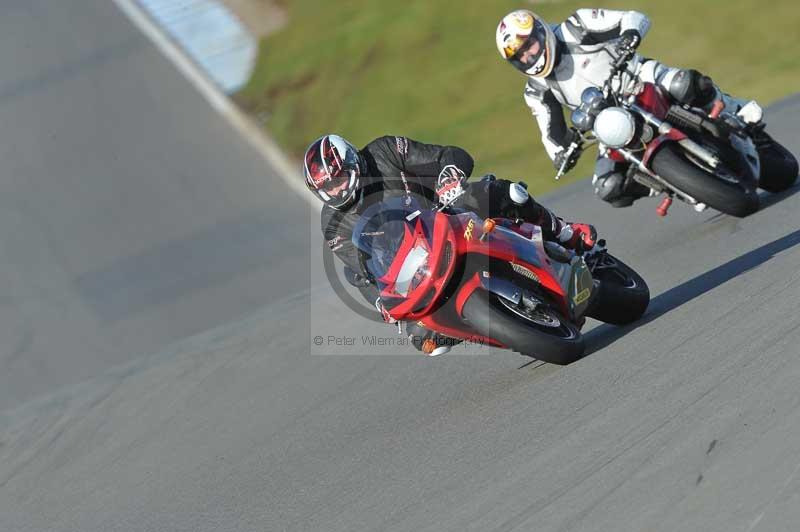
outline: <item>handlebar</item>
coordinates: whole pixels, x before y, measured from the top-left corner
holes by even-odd
[[[562,163],[554,179],[558,180],[567,173],[567,166],[572,159],[576,151],[582,150],[584,143],[583,137],[577,129],[572,129],[577,135],[577,140],[574,140],[567,149]]]
[[[636,52],[632,52],[627,54],[620,54],[617,58],[612,64],[613,70],[617,72],[621,71],[634,56]]]
[[[603,86],[603,90],[606,96],[610,95],[612,81],[616,75],[624,71],[627,71],[627,67],[630,60],[634,57],[636,52],[635,51],[625,54],[621,54],[611,63],[611,71]]]
[[[636,52],[633,51],[629,53],[622,53],[615,58],[611,65],[611,70],[608,77],[604,83],[603,90],[604,95],[607,99],[612,93],[612,81],[616,75],[622,72],[628,71],[628,65],[630,60],[635,56]],[[567,173],[567,167],[575,154],[575,152],[583,149],[585,144],[585,140],[582,134],[576,128],[571,128],[577,135],[577,139],[572,142],[565,152],[563,161],[555,177],[558,180]],[[635,71],[631,74],[635,75]],[[615,101],[617,96],[614,96]]]

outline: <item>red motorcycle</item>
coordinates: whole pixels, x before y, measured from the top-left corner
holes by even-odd
[[[628,177],[666,196],[656,212],[664,217],[675,197],[703,212],[708,206],[727,214],[743,218],[759,208],[758,187],[773,193],[788,189],[797,180],[798,162],[790,152],[764,132],[764,123],[748,124],[738,115],[724,110],[723,102],[717,101],[710,112],[674,103],[663,89],[651,83],[642,82],[638,76],[642,64],[622,55],[612,64],[610,76],[602,88],[589,87],[583,92],[580,106],[573,111],[571,119],[580,139],[571,145],[556,179],[564,174],[567,161],[579,156],[585,144],[598,142],[601,155],[616,161],[630,163]]]
[[[640,318],[649,304],[649,290],[644,280],[633,270],[607,252],[603,241],[590,251],[569,251],[555,243],[543,241],[539,226],[505,219],[482,219],[474,213],[443,209],[426,209],[409,196],[385,200],[367,209],[353,229],[353,242],[359,250],[363,269],[379,289],[384,306],[392,317],[401,321],[415,321],[448,337],[509,349],[554,364],[568,364],[580,358],[584,351],[584,341],[580,331],[587,316],[613,324],[628,324]]]

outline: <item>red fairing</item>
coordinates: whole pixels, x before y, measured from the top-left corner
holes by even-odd
[[[482,229],[482,222],[476,220],[470,238],[465,237],[466,231],[454,230],[454,238],[457,243],[459,255],[473,253],[488,256],[507,262],[519,264],[535,271],[539,277],[541,286],[553,293],[556,300],[562,300],[566,296],[559,282],[547,271],[538,265],[527,262],[521,254],[525,249],[529,249],[529,243],[516,241],[516,238],[511,239],[498,229],[485,241],[481,241]],[[520,235],[529,240],[534,231],[539,229],[535,226],[527,223],[515,228],[515,224],[509,227],[505,227],[507,220],[497,218],[498,227],[502,227]],[[460,215],[453,218],[459,218],[463,228],[467,226],[470,215]]]
[[[549,292],[562,313],[569,313],[567,296],[556,275],[549,258],[532,241],[541,237],[539,227],[528,223],[518,225],[503,219],[495,219],[496,225],[483,241],[484,221],[473,213],[450,214],[435,213],[432,231],[419,219],[406,225],[397,251],[386,273],[380,277],[381,297],[398,303],[387,309],[391,316],[398,320],[415,321],[446,336],[499,347],[504,346],[495,339],[478,335],[465,324],[459,325],[465,303],[478,290],[484,290],[482,276],[491,275],[486,272],[474,272],[459,282],[459,286],[453,293],[451,302],[442,297],[445,288],[467,255],[480,255],[523,266],[535,274],[541,287]],[[426,265],[411,282],[404,278],[402,288],[398,289],[397,280],[410,253],[421,246],[427,253]]]
[[[426,239],[422,230],[421,224],[417,223],[414,232],[407,230],[403,243],[391,267],[382,280],[388,286],[381,292],[381,297],[398,297],[393,291],[395,279],[405,258],[414,246],[422,244],[429,251],[429,258],[428,269],[432,272],[440,272],[441,268],[445,268],[443,275],[429,275],[421,279],[420,283],[410,291],[403,302],[390,309],[390,314],[397,320],[417,320],[429,313],[452,275],[456,261],[451,258],[449,264],[443,266],[442,261],[446,260],[444,249],[448,242],[453,248],[457,245],[447,215],[438,213],[435,220],[433,234],[430,240]],[[434,294],[423,307],[419,307],[432,290]]]
[[[519,264],[534,270],[539,277],[540,284],[554,295],[555,295],[558,302],[563,303],[567,296],[559,282],[550,273],[550,268],[544,268],[528,262],[518,255],[512,262]],[[534,232],[541,231],[538,226],[530,223],[523,223],[513,229],[527,239],[532,239]],[[542,257],[549,266],[549,258]],[[566,305],[562,305],[562,311],[567,311]]]
[[[642,91],[637,97],[637,102],[639,106],[651,113],[661,120],[665,120],[670,106],[670,100],[666,92],[659,86],[649,83],[645,83]],[[663,143],[673,141],[679,141],[687,138],[685,134],[672,126],[670,130],[652,140],[648,145],[642,160],[645,165],[649,167],[651,159]]]
[[[620,163],[622,163],[626,161],[625,157],[617,150],[611,149],[613,150],[609,150],[609,158],[614,161]]]
[[[637,104],[663,121],[666,117],[670,106],[670,100],[666,93],[662,88],[651,83],[645,83],[642,91],[637,97]]]

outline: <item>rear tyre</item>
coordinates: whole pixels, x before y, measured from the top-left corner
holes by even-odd
[[[677,145],[671,143],[662,147],[654,156],[652,162],[653,170],[665,180],[699,201],[721,212],[738,217],[745,217],[757,211],[759,206],[759,200],[755,189],[747,191],[743,186],[727,182],[689,161],[682,151]]]
[[[771,193],[776,193],[781,192],[791,187],[795,182],[798,176],[798,162],[794,155],[778,142],[772,140],[767,147],[759,150],[759,154],[761,165],[761,173],[759,181],[759,187]]]
[[[616,325],[627,325],[640,319],[645,312],[650,302],[649,288],[644,280],[638,273],[618,259],[608,254],[603,254],[599,259],[592,274],[594,278],[600,282],[595,300],[587,313],[588,316],[603,322]]]
[[[559,313],[550,307],[542,306],[531,312],[522,305],[518,306],[494,294],[478,289],[469,298],[463,307],[462,314],[472,328],[481,335],[496,339],[508,348],[527,356],[546,362],[559,365],[565,365],[580,359],[585,349],[583,337],[576,326],[562,317]]]

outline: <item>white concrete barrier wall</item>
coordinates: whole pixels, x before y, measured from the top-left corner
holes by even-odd
[[[222,90],[230,94],[241,88],[248,80],[255,63],[258,47],[257,41],[233,14],[221,2],[214,0],[136,0],[152,19],[167,32]]]

